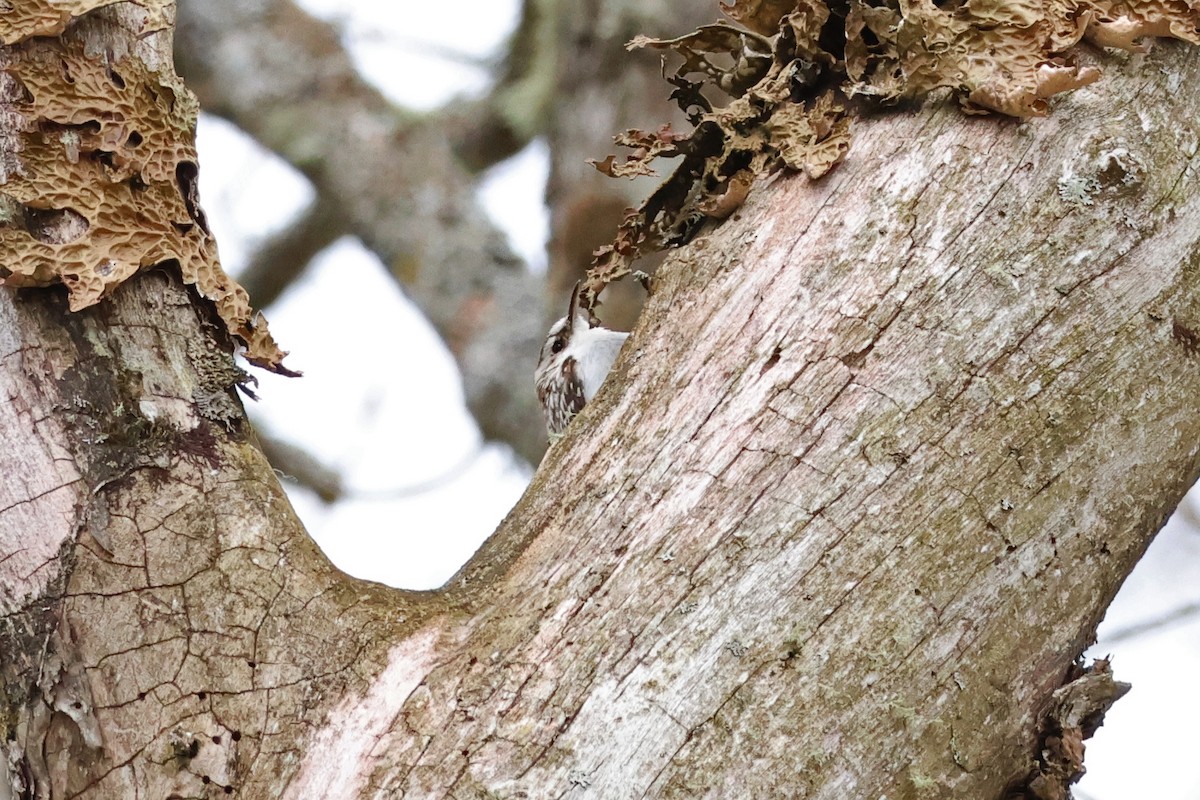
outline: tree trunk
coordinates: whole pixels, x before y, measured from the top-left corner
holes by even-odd
[[[848,160],[819,184],[785,175],[757,189],[740,213],[663,264],[655,293],[606,387],[548,454],[526,495],[502,526],[444,590],[412,594],[354,580],[333,569],[304,534],[236,410],[227,358],[213,345],[208,303],[181,286],[170,269],[143,271],[96,308],[68,314],[61,289],[0,293],[0,466],[0,675],[3,685],[0,797],[621,797],[992,798],[1024,783],[1065,732],[1044,723],[1105,607],[1197,470],[1200,204],[1195,188],[1197,96],[1176,91],[1200,78],[1195,51],[1166,44],[1057,102],[1051,118],[1027,124],[964,116],[946,104],[860,121]],[[119,42],[138,36],[119,13],[86,14],[69,35],[94,27]],[[17,101],[4,114],[5,137],[28,132]]]

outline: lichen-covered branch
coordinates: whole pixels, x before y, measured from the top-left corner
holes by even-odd
[[[563,38],[560,30],[561,4],[555,0],[523,0],[519,23],[509,43],[494,86],[484,97],[476,101],[454,103],[440,114],[453,141],[453,150],[469,170],[479,172],[513,155],[546,130],[546,122],[558,97],[557,82]]]
[[[193,136],[198,110],[195,99],[154,42],[170,31],[164,24],[165,2],[150,2],[138,13],[118,17],[136,28],[143,38],[117,52],[71,28],[55,40],[47,36],[63,31],[72,11],[112,15],[108,3],[94,2],[55,9],[28,3],[19,13],[0,14],[0,39],[6,43],[0,61],[3,72],[3,102],[14,118],[0,154],[3,194],[0,198],[0,247],[6,255],[0,281],[11,287],[66,285],[73,311],[94,305],[135,273],[171,260],[187,282],[212,303],[228,334],[242,344],[248,361],[277,372],[290,374],[262,316],[252,309],[247,292],[222,271],[198,198],[196,183],[198,172]]]
[[[724,220],[742,204],[754,182],[787,167],[817,179],[842,159],[850,148],[852,101],[862,98],[886,104],[930,97],[940,90],[953,89],[967,113],[997,112],[1023,118],[1046,115],[1051,97],[1091,84],[1102,76],[1096,52],[1082,43],[1146,53],[1152,37],[1168,37],[1200,44],[1200,10],[1191,5],[1156,2],[1134,3],[1061,0],[1037,5],[993,5],[967,2],[905,3],[894,0],[854,0],[844,5],[799,0],[784,2],[735,0],[720,7],[744,29],[721,21],[670,40],[636,36],[627,46],[672,51],[683,60],[667,78],[676,88],[672,95],[695,129],[684,133],[665,126],[653,131],[630,130],[615,140],[633,152],[620,162],[613,156],[591,163],[610,177],[656,174],[650,164],[660,158],[683,158],[662,185],[624,218],[612,243],[598,249],[580,299],[589,308],[603,288],[631,273],[634,263],[649,253],[686,242],[706,220]]]

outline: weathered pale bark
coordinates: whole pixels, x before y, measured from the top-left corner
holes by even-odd
[[[1060,103],[1052,118],[1025,125],[962,118],[953,107],[861,123],[850,159],[824,184],[779,180],[733,221],[671,263],[610,389],[549,457],[518,511],[459,577],[469,585],[499,580],[491,613],[473,622],[458,658],[435,669],[378,748],[394,755],[372,780],[434,792],[478,782],[492,790],[542,796],[587,783],[602,796],[996,797],[1032,766],[1040,714],[1130,567],[1196,474],[1195,363],[1197,203],[1190,101],[1133,104],[1194,80],[1198,61],[1190,49],[1167,47]],[[508,571],[490,570],[527,542]]]
[[[69,315],[58,290],[0,293],[0,607],[1,796],[70,797],[561,797],[996,797],[1034,768],[1041,716],[1116,589],[1197,472],[1200,206],[1195,174],[1197,97],[1175,91],[1200,79],[1196,52],[1164,45],[1057,103],[1052,118],[1028,124],[965,117],[945,105],[860,122],[849,159],[821,184],[786,176],[758,189],[741,213],[670,260],[611,381],[552,450],[514,513],[443,591],[410,594],[352,580],[332,569],[303,533],[237,415],[211,416],[217,396],[232,402],[225,356],[207,343],[206,307],[161,270],[138,276],[102,306]]]

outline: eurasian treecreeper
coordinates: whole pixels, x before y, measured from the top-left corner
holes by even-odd
[[[611,368],[621,347],[629,334],[604,328],[593,314],[580,309],[579,299],[580,287],[578,282],[572,291],[567,314],[552,325],[542,346],[535,374],[536,390],[544,411],[548,432],[552,440],[562,434],[570,420],[594,397]]]

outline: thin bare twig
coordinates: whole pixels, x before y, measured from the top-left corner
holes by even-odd
[[[1116,630],[1099,640],[1097,644],[1106,645],[1114,644],[1136,638],[1182,622],[1186,622],[1200,614],[1200,601],[1196,601],[1177,608],[1162,615],[1137,622]]]
[[[377,501],[388,501],[420,495],[443,488],[459,479],[478,459],[483,454],[485,443],[480,440],[476,445],[452,466],[436,475],[422,481],[402,486],[378,489],[346,489],[346,499]]]
[[[282,478],[289,479],[297,484],[313,491],[324,503],[329,504],[341,499],[344,493],[342,481],[338,471],[321,462],[302,448],[274,437],[260,430],[256,431],[259,445],[268,460]]]

